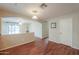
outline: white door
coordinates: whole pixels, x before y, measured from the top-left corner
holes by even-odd
[[[66,45],[67,45],[71,46],[72,44],[72,19],[63,19],[59,21],[60,34],[59,37],[60,35],[60,42]]]

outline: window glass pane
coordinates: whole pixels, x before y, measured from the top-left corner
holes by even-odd
[[[19,29],[19,25],[15,23],[16,24],[13,23],[11,24],[9,24],[8,27],[8,33],[10,34],[14,34],[19,33],[20,27]]]

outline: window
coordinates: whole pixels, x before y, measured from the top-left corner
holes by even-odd
[[[8,27],[8,33],[11,34],[16,34],[20,32],[20,29],[18,24],[14,23],[15,24],[9,24]]]
[[[20,23],[19,25],[20,20],[19,22],[20,18],[18,17],[3,17],[2,20],[3,24],[2,22],[2,34],[4,35],[11,34],[15,34],[20,33]]]

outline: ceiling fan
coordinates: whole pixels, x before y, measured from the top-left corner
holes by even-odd
[[[40,6],[41,9],[43,9],[47,7],[48,6],[44,3],[43,2]],[[35,15],[31,18],[33,19],[37,19],[39,18]],[[35,14],[39,12],[36,10],[31,11]]]

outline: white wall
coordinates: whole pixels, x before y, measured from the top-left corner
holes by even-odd
[[[61,43],[72,46],[72,18],[62,18],[64,19],[60,19],[59,24],[59,31],[60,33],[59,32],[60,39],[60,43]]]
[[[1,16],[0,19],[0,50],[2,46],[1,43],[2,43],[1,40]]]
[[[73,19],[73,36],[72,45],[74,48],[78,48],[79,50],[79,14],[75,15],[75,17]]]
[[[58,43],[61,43],[67,45],[72,46],[72,18],[66,17],[67,18],[61,17],[63,18],[54,19],[51,21],[49,21],[49,40],[54,41]],[[56,22],[56,28],[51,28],[51,23],[54,23],[52,22]]]
[[[73,13],[75,14],[66,15],[59,17],[56,18],[49,21],[49,40],[54,41],[58,43],[60,43],[71,46],[74,48],[78,48],[79,50],[79,13]],[[52,22],[56,22],[57,24],[57,28],[51,28],[51,24]]]
[[[66,44],[67,45],[71,45],[72,41],[71,42],[72,38],[72,19],[68,18],[61,18],[59,19],[54,19],[50,21],[49,22],[49,40],[54,41],[58,43]],[[56,21],[56,28],[51,28],[51,23],[55,23]]]
[[[59,38],[59,31],[58,24],[58,20],[54,19],[56,20],[52,19],[54,20],[50,20],[49,23],[49,39],[50,41],[59,42],[60,41]],[[54,23],[56,22],[57,26],[56,24],[56,28],[51,28],[51,23],[55,22]]]
[[[42,22],[42,38],[48,37],[48,22],[46,21],[44,22]]]
[[[20,33],[26,33],[28,29],[28,25],[29,27],[28,23],[24,23],[20,25]]]
[[[42,38],[42,24],[41,23],[36,21],[32,21],[30,25],[30,32],[34,32],[35,36],[41,38]]]
[[[1,16],[0,18],[0,36],[1,34]]]

